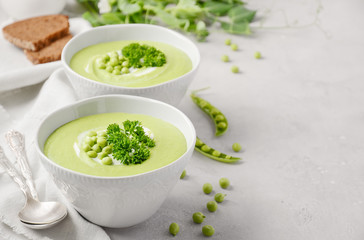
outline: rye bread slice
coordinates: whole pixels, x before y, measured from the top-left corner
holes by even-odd
[[[26,49],[33,51],[38,51],[38,50],[47,46],[57,39],[61,38],[69,33],[69,27],[68,16],[59,14],[55,15],[50,15],[31,18],[19,21],[6,26],[2,29],[3,33],[5,39],[17,46],[21,48]]]
[[[66,44],[72,37],[72,36],[73,35],[69,34],[53,42],[49,45],[45,47],[38,51],[31,51],[24,49],[24,52],[28,59],[34,64],[38,64],[50,62],[59,60],[61,59],[61,55],[63,48]]]

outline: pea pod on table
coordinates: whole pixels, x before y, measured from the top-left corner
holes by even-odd
[[[205,144],[202,140],[197,137],[195,145],[195,150],[212,159],[222,162],[229,163],[233,163],[239,161],[237,160],[241,160],[241,158],[235,157],[222,153],[217,150],[216,150]]]
[[[191,93],[191,97],[194,103],[202,110],[207,114],[208,114],[213,121],[214,121],[215,127],[215,136],[219,136],[223,134],[227,131],[228,127],[228,122],[224,114],[218,109],[212,105],[207,101],[196,95],[196,92],[201,90],[196,90]]]

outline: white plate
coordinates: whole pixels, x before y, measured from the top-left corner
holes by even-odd
[[[61,66],[60,61],[57,61],[49,63],[34,65],[28,60],[23,52],[23,50],[15,46],[6,40],[4,38],[2,34],[0,34],[0,54],[1,52],[0,61],[0,92],[18,88],[35,84],[39,83],[45,80],[53,71]],[[70,30],[71,34],[75,35],[90,28],[91,28],[90,24],[85,20],[81,18],[69,18],[70,26]],[[11,23],[11,21],[8,21],[1,24],[1,28]]]

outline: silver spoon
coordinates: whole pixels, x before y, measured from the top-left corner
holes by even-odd
[[[0,164],[20,187],[26,198],[25,204],[23,208],[18,215],[20,220],[24,225],[28,227],[40,229],[47,228],[53,226],[59,222],[66,217],[67,213],[67,208],[62,204],[58,202],[40,202],[32,197],[30,193],[29,189],[25,182],[23,178],[14,167],[12,163],[8,160],[3,151],[2,147],[0,145]]]

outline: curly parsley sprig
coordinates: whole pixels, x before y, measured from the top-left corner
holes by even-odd
[[[123,164],[127,165],[132,164],[140,164],[146,160],[150,157],[150,148],[155,147],[155,141],[148,136],[145,132],[144,129],[139,121],[133,121],[127,120],[123,122],[123,129],[121,129],[119,125],[115,123],[108,126],[107,131],[107,141],[109,145],[112,145],[112,156]]]

